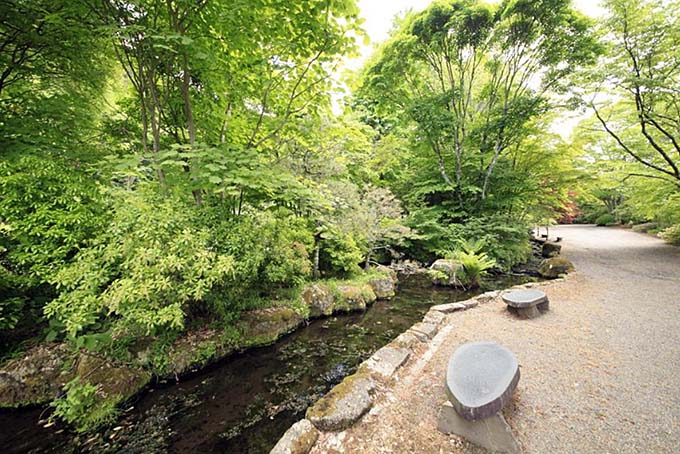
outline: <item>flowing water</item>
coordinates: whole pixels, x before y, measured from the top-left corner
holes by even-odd
[[[432,305],[465,300],[478,293],[463,292],[450,289],[432,287],[426,277],[416,275],[402,278],[396,297],[389,301],[379,301],[364,312],[311,321],[308,325],[271,346],[255,349],[227,358],[200,372],[171,384],[157,385],[141,395],[130,405],[116,425],[94,436],[76,435],[60,427],[42,428],[37,423],[41,415],[40,409],[0,413],[0,444],[4,449],[3,454],[32,452],[41,453],[95,452],[134,453],[267,453],[289,426],[304,416],[305,410],[349,374],[353,373],[361,362],[420,319]],[[481,291],[503,288],[530,280],[522,277],[500,277],[486,283]]]

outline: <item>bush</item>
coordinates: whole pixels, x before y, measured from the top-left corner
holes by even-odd
[[[660,233],[661,238],[662,238],[667,242],[674,245],[680,245],[680,223],[670,227],[664,230]]]
[[[500,217],[486,217],[473,219],[464,224],[452,225],[453,237],[458,241],[477,241],[483,245],[480,251],[486,253],[496,264],[500,269],[509,270],[513,265],[527,261],[531,254],[531,247],[529,241],[529,227],[522,222]]]
[[[339,235],[322,240],[322,244],[320,254],[320,268],[330,272],[335,275],[344,276],[358,274],[362,273],[359,265],[364,259],[364,252],[352,234],[347,234],[343,236]]]
[[[50,404],[54,409],[54,413],[49,417],[52,421],[54,417],[58,417],[75,427],[76,431],[81,433],[94,431],[102,426],[115,420],[117,413],[116,408],[114,403],[102,399],[98,392],[98,387],[86,382],[81,383],[80,377],[77,377],[65,385],[64,390],[64,394]]]
[[[495,261],[498,268],[508,270],[514,265],[524,262],[529,259],[531,253],[529,225],[524,222],[508,218],[504,216],[488,216],[472,218],[463,223],[445,223],[434,218],[434,210],[428,209],[419,211],[413,214],[409,221],[410,225],[417,227],[419,234],[413,239],[408,241],[408,253],[421,261],[428,262],[451,253],[461,241],[479,241],[484,244],[482,252]]]
[[[239,282],[239,286],[224,288],[226,299],[253,298],[271,291],[275,288],[290,288],[300,285],[311,276],[312,264],[309,255],[314,243],[313,231],[306,219],[296,217],[286,210],[279,210],[275,212],[259,212],[249,211],[236,218],[224,218],[222,207],[216,206],[202,214],[202,220],[210,230],[212,236],[211,245],[218,252],[237,258],[234,263],[233,282]]]
[[[616,222],[614,215],[607,213],[600,216],[595,220],[595,224],[598,226],[607,226],[615,224]]]
[[[0,336],[7,330],[18,328],[15,333],[20,337],[34,334],[42,316],[43,302],[54,297],[54,289],[48,284],[64,266],[68,264],[76,253],[81,248],[107,224],[104,198],[97,185],[97,180],[75,164],[45,154],[41,156],[27,154],[14,159],[0,160]]]
[[[79,248],[99,232],[107,222],[104,199],[97,185],[96,179],[74,165],[48,156],[36,156],[26,155],[12,161],[7,160],[0,162],[0,218],[0,254],[16,273],[33,280],[33,286],[50,280],[61,267],[69,261]]]
[[[62,270],[53,281],[62,293],[45,307],[45,314],[62,324],[69,338],[108,327],[134,335],[153,334],[159,331],[181,329],[192,304],[216,297],[222,287],[229,283],[234,270],[234,259],[230,256],[216,252],[210,248],[210,233],[204,228],[196,227],[191,206],[168,196],[162,197],[150,192],[122,192],[118,193],[112,221],[106,232],[79,253],[74,263]]]

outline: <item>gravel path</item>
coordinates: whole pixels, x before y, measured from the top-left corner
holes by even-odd
[[[499,300],[449,317],[448,323],[428,346],[424,346],[398,375],[393,387],[379,391],[376,406],[357,426],[343,433],[322,436],[312,453],[352,452],[374,453],[485,453],[454,436],[441,435],[436,429],[436,417],[439,406],[445,399],[443,380],[446,363],[457,346],[468,341],[493,340],[510,348],[518,356],[522,375],[513,399],[504,412],[524,451],[528,453],[670,453],[680,451],[680,249],[664,245],[659,239],[621,229],[569,226],[551,232],[564,238],[563,255],[574,262],[578,271],[565,282],[550,283],[542,286],[550,298],[550,312],[534,320],[522,321],[511,316]]]

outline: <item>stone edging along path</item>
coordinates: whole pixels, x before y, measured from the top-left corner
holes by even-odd
[[[390,386],[397,371],[411,361],[412,367],[410,378],[424,367],[439,346],[435,337],[440,331],[449,333],[453,328],[450,322],[451,316],[458,312],[474,308],[479,305],[495,301],[506,291],[533,288],[541,284],[531,283],[514,286],[506,290],[490,291],[465,301],[439,305],[431,307],[421,322],[415,324],[388,344],[380,349],[360,365],[356,373],[347,377],[327,394],[307,410],[306,417],[290,427],[269,454],[307,454],[314,446],[322,433],[340,433],[360,422],[363,415],[370,411],[379,396]],[[419,359],[413,356],[415,347],[422,343],[429,345]],[[542,285],[567,280],[566,276],[548,281]],[[337,436],[337,442],[342,443],[342,436]]]

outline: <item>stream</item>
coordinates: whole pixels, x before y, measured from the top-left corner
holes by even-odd
[[[465,300],[484,291],[503,288],[530,281],[529,277],[505,276],[490,278],[478,292],[465,292],[432,286],[427,276],[413,275],[401,277],[396,298],[388,301],[378,301],[363,313],[355,313],[311,321],[309,325],[269,346],[250,350],[227,358],[176,383],[154,385],[129,405],[115,425],[93,436],[79,435],[59,426],[44,428],[37,424],[41,416],[42,409],[19,410],[0,413],[0,445],[5,453],[182,453],[187,452],[245,454],[268,453],[284,432],[295,422],[303,417],[306,409],[346,376],[354,372],[360,363],[420,319],[432,305]]]

